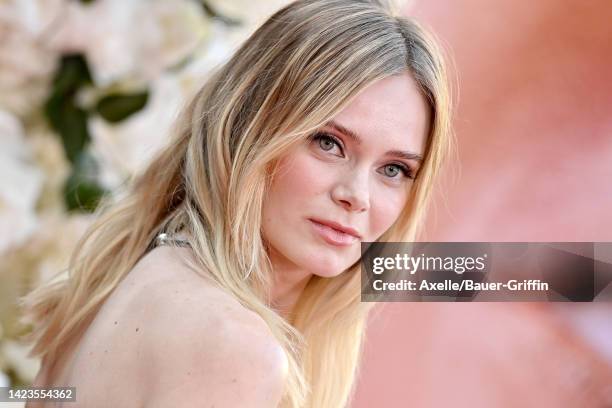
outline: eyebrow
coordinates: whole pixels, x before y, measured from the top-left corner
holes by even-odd
[[[331,120],[325,125],[332,128],[339,132],[344,134],[351,139],[358,145],[362,143],[362,139],[357,133],[352,130],[347,128],[335,121]],[[419,162],[423,162],[423,156],[419,154],[415,153],[411,151],[395,150],[390,150],[384,154],[388,156],[393,156],[406,159],[407,160],[414,160]]]

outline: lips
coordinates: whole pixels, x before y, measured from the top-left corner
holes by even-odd
[[[316,219],[308,219],[312,225],[314,233],[320,238],[328,244],[340,247],[349,247],[360,241],[360,237],[356,230],[342,226],[338,228],[330,226],[327,220],[325,224]],[[335,223],[331,223],[334,225],[339,225]]]
[[[350,235],[359,239],[361,239],[361,235],[354,228],[348,227],[338,223],[332,221],[320,219],[312,218],[310,220],[316,223],[324,225],[334,229],[340,232]]]

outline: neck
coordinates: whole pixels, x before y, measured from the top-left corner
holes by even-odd
[[[301,269],[287,260],[283,259],[276,254],[271,254],[270,258],[272,262],[273,274],[270,303],[273,308],[286,320],[291,321],[292,313],[301,294],[312,276],[312,274]]]

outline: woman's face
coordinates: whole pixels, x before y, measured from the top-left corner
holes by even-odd
[[[346,108],[306,141],[295,147],[280,159],[279,166],[263,205],[263,235],[270,248],[270,256],[274,265],[295,268],[324,277],[336,276],[357,261],[361,254],[361,242],[375,242],[397,219],[408,199],[413,182],[412,178],[420,166],[420,158],[424,153],[429,121],[428,107],[410,74],[401,74],[382,79],[362,91]],[[354,230],[349,233],[337,231],[337,227]]]

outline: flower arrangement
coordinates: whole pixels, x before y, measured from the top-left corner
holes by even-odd
[[[224,61],[253,28],[288,0],[79,0],[5,0],[0,6],[0,386],[31,384],[41,363],[26,357],[30,348],[17,340],[27,329],[18,323],[17,298],[64,269],[74,245],[91,222],[92,213],[101,197],[112,192],[143,166],[167,138],[169,129],[180,107],[205,79],[211,68]]]

